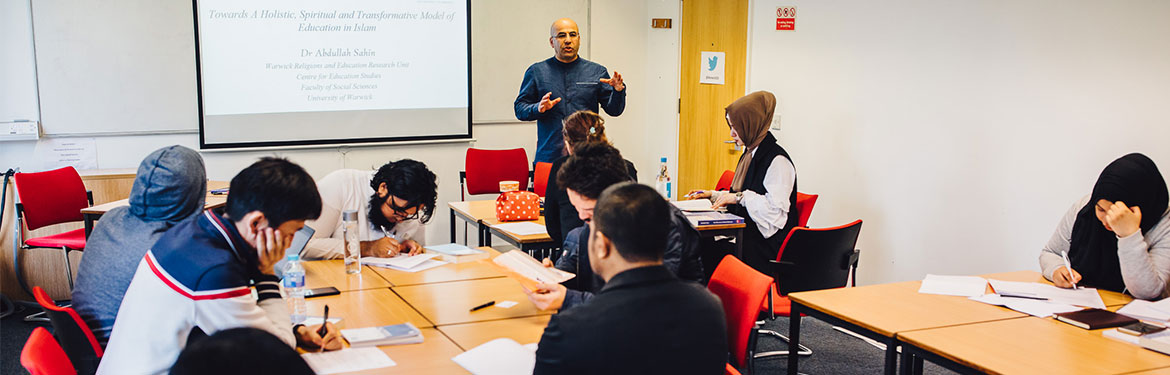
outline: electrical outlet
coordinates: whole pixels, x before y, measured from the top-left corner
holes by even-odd
[[[0,122],[0,141],[10,141],[35,140],[39,138],[39,123],[32,121],[22,121],[18,122]]]

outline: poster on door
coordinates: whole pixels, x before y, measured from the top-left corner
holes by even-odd
[[[700,84],[712,84],[721,85],[725,84],[725,53],[721,52],[701,51],[700,78]]]

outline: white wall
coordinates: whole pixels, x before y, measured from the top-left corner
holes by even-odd
[[[30,14],[30,4],[28,0],[5,0],[0,2],[0,55],[0,123],[15,120],[39,120],[32,39],[32,28]],[[7,132],[7,127],[0,131]]]
[[[677,160],[677,112],[678,29],[650,30],[650,16],[676,18],[679,8],[677,0],[649,0],[642,2],[619,0],[592,0],[591,35],[585,35],[592,48],[590,59],[622,73],[631,89],[624,115],[607,121],[610,136],[626,157],[637,164],[642,182],[652,182],[661,155]],[[304,167],[317,179],[338,168],[374,168],[392,159],[411,158],[424,162],[439,177],[439,206],[427,230],[428,243],[444,243],[449,238],[448,213],[445,202],[459,200],[458,171],[463,168],[464,155],[468,142],[388,146],[348,147],[344,156],[338,147],[330,148],[235,152],[203,152],[210,179],[226,180],[261,156],[274,154],[286,157]],[[167,145],[178,144],[198,149],[198,134],[171,134],[163,135],[108,136],[95,138],[99,168],[133,168],[151,151]],[[476,141],[471,146],[481,148],[525,148],[531,158],[535,150],[536,136],[535,123],[476,124],[472,130]],[[40,161],[34,157],[35,142],[0,142],[0,170],[18,166],[25,171],[41,170]],[[491,73],[514,74],[517,88],[524,71]],[[497,94],[514,98],[516,92],[510,91]],[[542,41],[548,38],[544,34],[531,36]],[[174,119],[185,124],[191,119]],[[462,239],[462,225],[458,225],[459,232]],[[482,196],[477,199],[489,199],[494,197]]]
[[[1036,257],[1067,208],[1090,190],[1102,167],[1129,151],[1146,153],[1170,173],[1170,127],[1164,114],[1170,99],[1170,47],[1170,3],[1157,1],[1102,2],[1098,1],[844,1],[753,0],[748,90],[770,90],[778,96],[782,128],[779,139],[792,154],[799,173],[800,191],[822,194],[809,224],[828,227],[860,218],[865,220],[859,246],[862,250],[859,281],[866,283],[919,279],[927,273],[966,274],[1038,269]],[[796,31],[774,31],[776,6],[797,6]]]

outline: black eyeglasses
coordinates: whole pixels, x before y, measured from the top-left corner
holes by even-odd
[[[385,199],[384,205],[388,207],[393,211],[395,215],[403,220],[411,220],[419,218],[419,208],[412,214],[407,211],[412,207],[398,207],[393,204],[393,196],[388,195],[386,201]]]

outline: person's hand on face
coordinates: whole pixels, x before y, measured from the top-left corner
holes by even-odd
[[[1105,221],[1107,225],[1118,237],[1127,237],[1133,234],[1139,230],[1142,216],[1140,208],[1136,206],[1131,208],[1121,201],[1117,201],[1107,208],[1105,215]]]
[[[567,290],[567,288],[560,284],[542,283],[538,283],[536,291],[531,291],[526,288],[522,288],[529,299],[539,310],[549,310],[560,309],[563,304]]]
[[[258,230],[256,234],[254,245],[257,251],[259,263],[258,267],[260,272],[267,275],[275,275],[274,268],[275,264],[283,258],[288,245],[281,231],[266,227]]]

